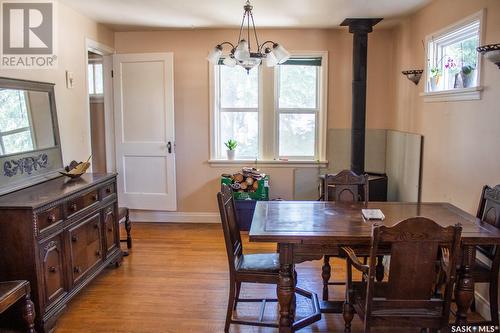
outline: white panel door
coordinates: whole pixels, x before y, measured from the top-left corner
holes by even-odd
[[[118,174],[118,195],[120,204],[131,209],[160,210],[176,211],[176,192],[174,134],[173,53],[150,53],[148,54],[119,54],[113,56],[114,86],[114,96],[116,165]]]

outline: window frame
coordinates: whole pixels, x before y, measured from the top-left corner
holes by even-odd
[[[435,63],[436,59],[440,54],[439,46],[444,47],[463,39],[472,37],[468,31],[458,32],[475,21],[479,22],[478,33],[478,44],[482,46],[484,39],[484,25],[486,8],[479,11],[426,36],[425,41],[425,68],[424,72],[425,78],[424,91],[419,95],[424,97],[424,102],[461,101],[462,100],[476,100],[481,98],[481,91],[483,90],[481,78],[482,57],[477,53],[476,80],[476,86],[464,88],[454,88],[443,90],[431,91],[429,88],[430,70],[429,59],[434,58],[431,63]]]
[[[285,159],[279,157],[279,134],[278,129],[279,123],[278,102],[279,104],[278,88],[277,67],[269,68],[264,65],[259,65],[259,75],[258,142],[258,159],[239,159],[232,161],[227,160],[224,153],[219,151],[220,143],[220,112],[218,108],[220,96],[219,92],[220,82],[216,65],[209,65],[210,129],[210,154],[208,164],[218,166],[240,164],[247,164],[251,161],[262,166],[289,166],[314,167],[327,165],[326,156],[327,107],[328,93],[328,51],[301,51],[299,52],[291,52],[292,57],[322,57],[322,65],[318,66],[317,103],[317,108],[315,144],[315,157],[299,157],[293,156],[293,158]]]
[[[89,97],[92,98],[103,98],[104,94],[104,66],[103,62],[99,59],[89,59],[87,67],[87,77],[88,75],[88,66],[92,66],[92,78],[88,77],[88,82],[89,88],[88,86]],[[101,93],[95,93],[96,91],[96,65],[101,65],[102,71],[103,71],[102,75],[103,81],[102,86],[103,84],[103,92]],[[92,86],[92,91],[90,88],[90,83]]]

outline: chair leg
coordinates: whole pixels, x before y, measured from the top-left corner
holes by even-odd
[[[343,313],[342,311],[344,321],[345,323],[345,332],[350,332],[351,330],[351,323],[354,317],[354,309],[352,305],[346,301],[343,305]]]
[[[329,297],[328,292],[328,285],[331,275],[331,267],[329,262],[330,256],[325,255],[324,258],[324,263],[322,269],[323,289],[323,301],[327,301]]]
[[[236,290],[234,300],[234,305],[233,309],[236,310],[240,294],[241,288],[241,282],[237,281],[239,282],[236,282]]]
[[[235,288],[236,282],[231,279],[230,280],[230,285],[228,298],[227,311],[225,325],[225,332],[229,332],[230,324],[231,324],[233,305],[234,307]]]
[[[24,301],[24,304],[22,310],[22,316],[27,327],[26,328],[26,332],[31,333],[36,333],[35,328],[34,330],[35,310],[34,305],[30,298],[30,294],[26,294]]]
[[[499,319],[498,310],[499,312],[498,303],[498,274],[491,279],[489,287],[490,310],[491,320],[493,325],[499,325]]]
[[[127,248],[130,249],[132,248],[131,228],[131,225],[128,209],[127,212],[124,223],[127,235]]]

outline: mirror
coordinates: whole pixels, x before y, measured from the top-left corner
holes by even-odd
[[[48,148],[56,146],[55,143],[51,112],[48,92],[33,91],[14,89],[6,89],[0,88],[0,156],[14,154]]]
[[[20,188],[25,187],[59,176],[58,172],[63,168],[55,102],[54,85],[50,83],[21,80],[0,77],[0,195]]]

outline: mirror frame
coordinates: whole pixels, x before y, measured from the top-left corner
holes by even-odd
[[[54,88],[54,83],[41,82],[9,78],[4,77],[0,77],[0,88],[44,92],[48,93],[49,103],[51,112],[54,140],[54,147],[46,148],[0,156],[0,195],[37,184],[58,177],[62,175],[58,172],[63,170],[63,164],[61,146],[57,116]]]

